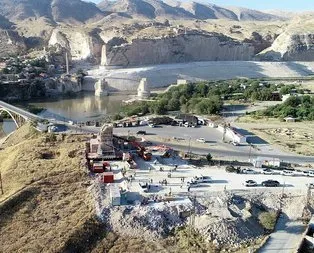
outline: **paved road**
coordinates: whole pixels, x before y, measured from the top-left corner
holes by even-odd
[[[314,157],[303,156],[287,153],[274,148],[270,145],[254,145],[255,149],[248,146],[234,146],[231,144],[223,143],[221,139],[223,135],[216,129],[208,127],[189,128],[166,126],[155,128],[145,127],[119,128],[115,128],[113,133],[127,135],[129,130],[131,135],[138,131],[143,130],[147,132],[146,139],[157,139],[154,137],[170,138],[175,137],[185,139],[182,141],[176,142],[170,141],[172,142],[162,141],[156,143],[160,144],[168,144],[177,150],[188,151],[189,141],[191,137],[191,153],[204,154],[212,153],[214,156],[222,158],[226,157],[234,159],[247,161],[251,158],[256,158],[257,156],[273,158],[276,157],[286,162],[303,163],[314,163]],[[205,144],[198,144],[194,141],[198,138],[205,138],[208,142]]]
[[[291,221],[286,215],[282,215],[278,220],[276,227],[275,232],[270,235],[270,237],[266,243],[258,252],[261,253],[293,253],[297,251],[300,241],[302,238],[302,233],[306,230],[306,226],[301,223],[303,222],[297,221]]]

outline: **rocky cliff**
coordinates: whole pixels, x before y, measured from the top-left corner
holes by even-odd
[[[279,61],[279,60],[290,61],[314,61],[314,33],[296,34],[290,34],[286,32],[278,37],[274,42],[271,47],[268,48],[259,54],[259,58],[262,60]]]
[[[51,46],[59,44],[61,46],[69,50],[72,56],[72,60],[76,61],[89,59],[95,63],[99,63],[100,61],[103,42],[101,38],[94,32],[86,33],[82,31],[77,30],[77,31],[73,30],[69,31],[68,30],[62,31],[56,28],[52,33],[51,37],[49,41],[49,45]]]
[[[156,64],[196,61],[216,61],[233,60],[231,61],[241,60],[245,61],[250,60],[254,57],[254,47],[247,43],[239,43],[227,37],[220,34],[184,34],[179,36],[151,39],[134,39],[130,44],[123,40],[115,38],[109,41],[103,46],[101,64],[109,66],[130,66]]]
[[[0,57],[6,56],[9,55],[13,55],[18,54],[26,50],[26,47],[23,38],[20,37],[17,32],[10,30],[4,30],[0,29]]]

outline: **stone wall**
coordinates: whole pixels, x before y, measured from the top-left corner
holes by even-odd
[[[154,39],[136,39],[129,43],[117,44],[109,42],[103,46],[101,64],[108,66],[133,66],[157,64],[170,63],[176,63],[196,61],[235,61],[239,60],[244,61],[252,60],[254,56],[254,47],[248,43],[238,43],[220,34],[207,35],[201,34],[184,34],[179,36]]]

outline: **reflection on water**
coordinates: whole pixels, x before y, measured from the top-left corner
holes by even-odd
[[[13,120],[8,119],[4,119],[3,122],[0,123],[0,138],[11,133],[12,132],[16,130],[16,126]]]
[[[28,103],[35,106],[40,107],[47,109],[42,114],[42,116],[59,118],[70,119],[80,121],[95,119],[104,117],[104,116],[117,113],[121,107],[122,101],[128,98],[126,95],[119,95],[103,97],[97,97],[92,93],[81,93],[74,98],[63,98],[52,100],[47,100],[41,101],[35,100]]]

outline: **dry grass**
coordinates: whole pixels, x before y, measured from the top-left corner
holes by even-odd
[[[89,179],[82,165],[82,156],[79,152],[73,159],[67,155],[72,150],[82,150],[84,143],[77,137],[69,137],[62,141],[51,143],[46,143],[42,135],[35,133],[29,125],[25,125],[9,138],[4,150],[0,150],[0,169],[3,177],[4,193],[1,197],[0,212],[0,224],[1,252],[60,252],[78,232],[93,216],[93,206],[90,201],[91,197],[86,189],[87,184]],[[43,149],[58,155],[46,160],[40,155]]]
[[[286,151],[310,156],[314,154],[314,122],[293,122],[289,123],[285,122],[282,122],[277,119],[269,118],[255,119],[249,116],[245,116],[238,119],[237,126],[248,130],[254,133],[259,136],[266,141],[277,146],[281,149]]]

